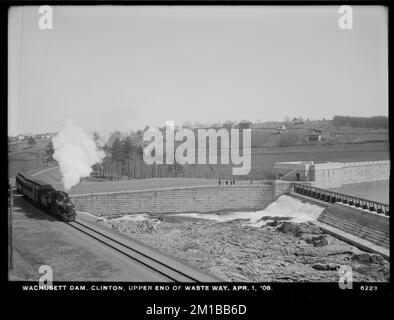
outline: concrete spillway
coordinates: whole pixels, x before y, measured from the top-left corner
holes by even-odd
[[[332,204],[323,211],[318,220],[318,221],[334,227],[360,238],[384,248],[389,249],[389,218],[387,217],[368,212],[340,204]]]
[[[325,225],[329,226],[355,237],[356,242],[357,238],[382,248],[388,253],[389,245],[389,217],[381,214],[377,214],[366,210],[339,203],[326,203],[306,197],[296,194],[290,194],[290,196],[298,199],[304,202],[308,202],[320,205],[324,208],[317,218],[316,221]]]

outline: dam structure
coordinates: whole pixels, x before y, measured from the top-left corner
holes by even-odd
[[[294,181],[289,192],[304,201],[313,201],[319,205],[325,206],[324,210],[317,220],[327,226],[327,232],[331,227],[340,230],[337,235],[342,232],[356,237],[355,241],[360,247],[361,242],[367,241],[365,248],[382,254],[388,258],[389,254],[389,204],[333,191],[326,188],[338,188],[348,185],[390,180],[390,160],[383,161],[343,162],[312,163],[312,161],[276,162],[273,167],[277,170],[279,180]]]
[[[320,215],[316,218],[316,222],[320,227],[333,235],[358,247],[365,251],[376,252],[387,258],[389,257],[389,205],[353,197],[298,183],[277,180],[257,183],[223,186],[199,186],[164,188],[157,189],[71,195],[71,200],[79,211],[87,212],[100,217],[113,218],[134,214],[169,214],[190,213],[207,214],[229,212],[247,212],[263,210],[278,199],[282,195],[287,195],[296,199],[302,208],[302,203],[312,204],[323,209]],[[285,210],[291,211],[292,207]]]
[[[337,237],[359,247],[365,251],[377,252],[388,258],[389,254],[389,204],[373,201],[328,190],[327,187],[343,185],[348,181],[366,182],[389,179],[390,161],[370,161],[354,163],[339,163],[317,164],[301,162],[276,165],[282,173],[281,179],[256,181],[238,180],[233,184],[220,183],[214,179],[189,182],[180,178],[132,180],[124,181],[121,189],[117,188],[122,182],[83,182],[70,192],[70,198],[78,211],[90,213],[98,217],[113,218],[134,214],[182,214],[186,213],[203,214],[219,214],[229,212],[255,212],[263,210],[277,201],[282,194],[296,199],[302,209],[302,203],[312,204],[322,208],[321,212],[314,221],[323,229]],[[44,172],[53,176],[59,176],[53,172]],[[327,171],[315,170],[323,168]],[[284,210],[290,212],[292,208]]]
[[[373,201],[329,191],[302,184],[292,183],[289,194],[303,202],[312,203],[322,208],[324,208],[316,220],[316,224],[329,233],[366,251],[378,253],[389,259],[390,236],[389,213],[389,205]]]
[[[280,180],[303,182],[307,183],[316,187],[325,188],[337,188],[349,184],[389,180],[390,172],[390,160],[384,160],[382,161],[345,162],[337,162],[315,163],[312,161],[276,162],[274,163],[274,167]]]

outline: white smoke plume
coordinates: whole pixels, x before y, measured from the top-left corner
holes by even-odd
[[[79,182],[81,178],[89,176],[92,171],[92,166],[96,163],[100,163],[104,157],[104,152],[98,149],[93,138],[93,134],[88,133],[80,126],[69,121],[64,127],[52,140],[54,149],[54,159],[58,161],[62,177],[62,182],[65,190],[67,191]]]

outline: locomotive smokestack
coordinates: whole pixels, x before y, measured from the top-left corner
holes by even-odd
[[[59,164],[62,177],[62,181],[65,191],[67,191],[79,182],[81,178],[89,176],[92,171],[92,166],[96,163],[100,163],[104,156],[102,151],[98,150],[92,134],[87,133],[83,128],[72,122],[68,122],[64,127],[52,140],[55,151],[53,157]]]

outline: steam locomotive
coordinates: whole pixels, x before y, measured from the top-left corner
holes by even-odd
[[[16,177],[16,186],[18,191],[37,206],[42,208],[62,221],[74,221],[76,216],[75,208],[66,192],[56,190],[50,185],[32,177],[24,173],[18,173]]]

